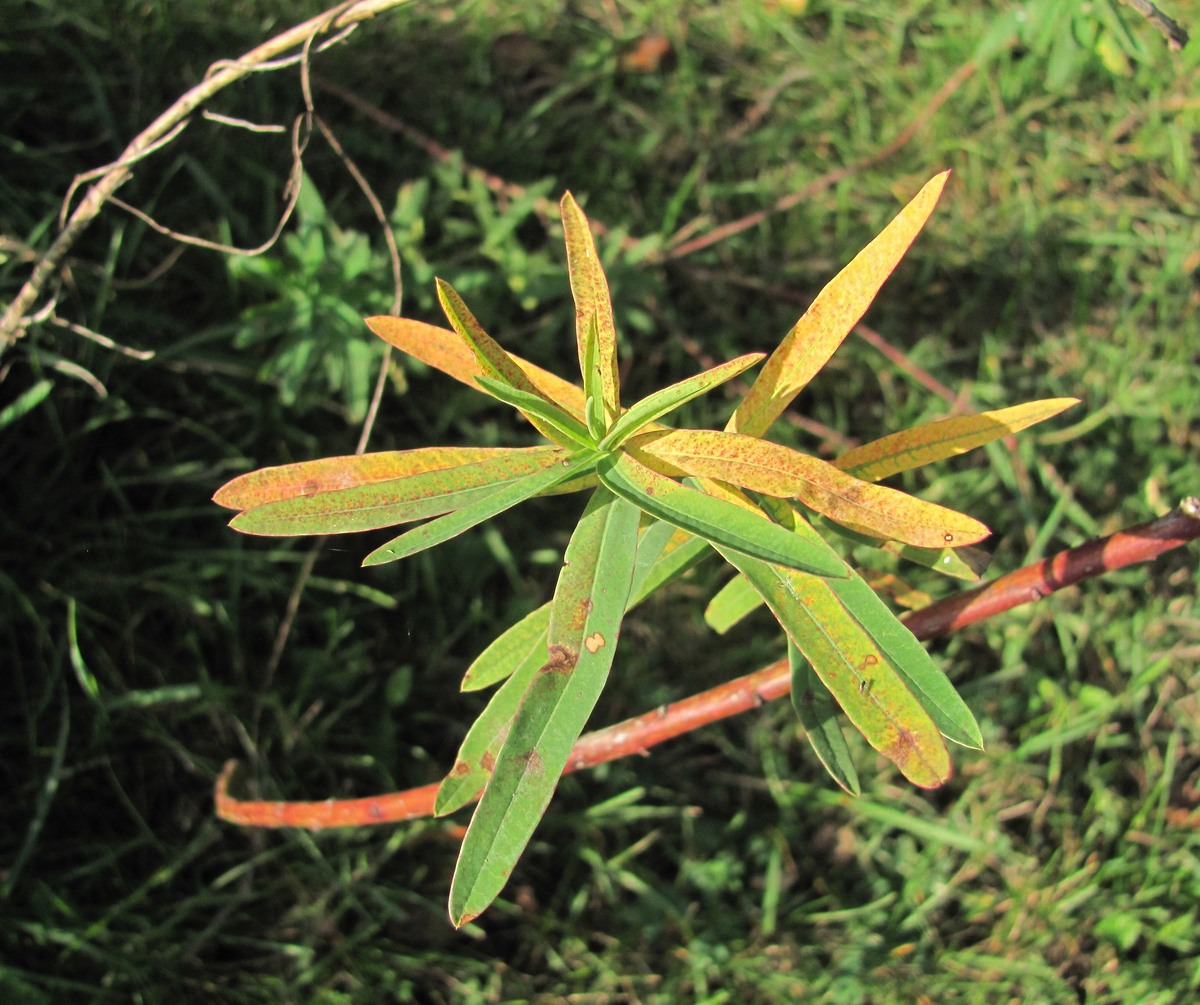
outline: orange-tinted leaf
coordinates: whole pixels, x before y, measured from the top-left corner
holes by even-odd
[[[799,499],[807,506],[837,522],[874,537],[930,548],[972,544],[989,535],[986,526],[966,515],[889,488],[862,481],[821,460],[753,436],[707,430],[672,430],[643,433],[626,442],[627,451],[646,465],[674,477],[685,475],[721,480],[770,496]]]
[[[877,481],[897,473],[960,454],[1054,416],[1079,402],[1074,398],[1058,398],[1030,402],[1008,408],[967,416],[953,417],[935,421],[880,438],[844,453],[833,463],[840,469],[868,481]]]
[[[414,320],[387,316],[378,316],[365,320],[371,331],[406,354],[460,381],[475,390],[480,390],[475,378],[484,374],[474,354],[455,332]],[[513,359],[536,386],[551,400],[582,419],[585,399],[581,388],[513,354]]]
[[[552,468],[551,475],[570,460],[570,452],[553,447],[500,450],[494,456],[347,488],[296,496],[246,509],[232,520],[230,526],[243,533],[272,536],[349,533],[370,530],[437,516],[466,508],[497,491]]]
[[[588,369],[588,338],[593,316],[595,320],[595,363],[597,367],[606,428],[612,424],[620,413],[619,381],[617,361],[616,331],[608,283],[598,256],[586,216],[568,191],[562,198],[560,207],[565,239],[570,283],[576,307],[576,335],[581,374]]]
[[[448,448],[438,447],[327,458],[259,469],[234,478],[219,489],[212,499],[217,504],[231,509],[244,510],[285,499],[378,483],[419,473],[473,463],[511,454],[512,448]]]
[[[730,430],[760,437],[827,361],[859,321],[930,215],[950,173],[945,171],[928,182],[911,202],[824,288],[761,369],[758,378],[726,427]]]

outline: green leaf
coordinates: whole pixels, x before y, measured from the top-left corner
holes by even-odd
[[[519,706],[534,675],[546,659],[545,626],[524,654],[512,653],[517,659],[507,670],[508,678],[492,697],[470,728],[459,749],[453,768],[440,785],[435,799],[434,814],[440,816],[453,812],[470,802],[485,788],[492,776],[499,753],[508,734],[510,723]],[[550,605],[546,604],[545,609],[547,622]]]
[[[514,359],[486,333],[455,290],[441,279],[436,279],[439,302],[455,330],[471,349],[481,370],[481,375],[508,385],[517,391],[543,399],[549,406],[554,404],[526,374]],[[563,438],[556,426],[541,422],[535,414],[523,412],[531,423],[549,440],[562,443]]]
[[[482,501],[501,487],[544,472],[555,472],[572,456],[558,446],[496,451],[483,459],[337,490],[317,490],[314,494],[293,496],[246,510],[231,521],[231,527],[243,533],[272,536],[346,533],[376,529],[447,513]],[[295,474],[287,475],[288,490],[296,485]],[[246,491],[266,491],[260,486]],[[253,472],[249,477],[267,472]]]
[[[591,713],[605,683],[613,659],[636,560],[639,510],[600,488],[589,503],[569,543],[556,590],[548,633],[548,661],[536,672],[515,715],[494,770],[466,834],[451,887],[449,909],[456,928],[473,919],[498,896],[546,808],[577,739]]]
[[[672,526],[660,521],[654,521],[639,532],[639,541],[628,609],[639,603],[670,579],[691,567],[697,557],[708,552],[707,543],[690,537],[685,543],[672,540],[683,535]],[[551,606],[547,602],[507,629],[491,643],[467,669],[461,685],[463,692],[484,688],[508,676],[532,649],[544,650]]]
[[[605,436],[609,421],[605,413],[604,391],[598,353],[599,351],[596,318],[592,315],[587,324],[587,333],[583,369],[583,377],[585,400],[585,416],[589,433],[596,442]]]
[[[763,359],[765,354],[752,353],[741,356],[647,396],[623,413],[600,443],[601,449],[614,449],[629,437],[681,405],[739,375]]]
[[[597,463],[597,472],[603,484],[647,513],[711,542],[763,560],[825,576],[842,576],[846,575],[843,563],[831,560],[825,551],[813,547],[761,515],[756,515],[722,499],[718,499],[659,474],[623,452],[603,458]]]
[[[943,671],[938,667],[922,644],[858,574],[851,570],[849,578],[829,581],[833,591],[887,658],[892,667],[936,724],[942,735],[956,743],[974,749],[983,749],[983,738],[975,717]],[[794,532],[815,546],[825,544],[818,533],[801,516],[792,512]]]
[[[545,603],[508,628],[489,644],[479,656],[468,667],[461,684],[461,690],[467,692],[486,688],[508,676],[531,652],[545,653],[545,635],[549,623],[550,603]]]
[[[563,434],[555,441],[594,449],[595,440],[584,425],[571,414],[544,399],[539,395],[515,388],[501,381],[487,377],[481,376],[476,379],[477,383],[493,397],[516,408],[531,419],[535,417]]]
[[[840,710],[829,691],[794,642],[788,638],[788,655],[791,674],[791,701],[811,746],[828,773],[839,786],[854,796],[861,795],[859,781],[850,751],[838,719]]]
[[[593,318],[596,326],[595,364],[599,377],[599,399],[603,405],[603,428],[608,429],[620,413],[620,402],[616,331],[608,283],[597,253],[587,218],[569,192],[563,196],[560,206],[564,232],[570,284],[576,308],[576,331],[579,360],[586,385],[589,366],[587,344]]]
[[[834,582],[755,560],[718,546],[725,558],[749,579],[854,725],[874,748],[894,763],[911,782],[925,788],[939,787],[951,773],[949,755],[937,726],[860,623],[847,610],[834,591]]]
[[[363,561],[363,567],[379,565],[404,558],[448,540],[533,496],[543,492],[593,466],[596,460],[594,453],[582,453],[562,460],[548,469],[536,472],[497,488],[487,495],[455,511],[430,521],[401,535],[372,552]]]
[[[435,804],[435,814],[450,813],[472,799],[485,787],[493,772],[498,754],[507,735],[508,724],[534,671],[544,660],[547,649],[546,637],[552,605],[548,603],[532,612],[499,636],[469,668],[463,682],[463,691],[492,683],[505,677],[509,678],[473,724],[460,748],[454,768],[440,786]],[[639,584],[644,584],[659,564],[663,549],[675,532],[674,528],[658,520],[640,531],[627,611],[643,598],[637,595]]]
[[[720,635],[724,635],[734,626],[764,602],[750,583],[742,576],[738,575],[725,584],[710,601],[704,612],[704,618],[708,627]]]

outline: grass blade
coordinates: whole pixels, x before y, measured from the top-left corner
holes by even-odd
[[[451,888],[449,907],[452,922],[458,927],[475,917],[497,897],[547,807],[576,739],[587,721],[605,683],[615,650],[636,560],[639,510],[603,489],[597,489],[569,543],[555,595],[548,633],[548,661],[535,673],[513,719],[491,779],[474,814],[464,840]]]

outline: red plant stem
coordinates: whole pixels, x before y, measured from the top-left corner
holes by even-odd
[[[1200,536],[1200,499],[1190,498],[1168,515],[1063,552],[1013,572],[984,585],[944,599],[902,619],[921,640],[944,635],[1013,608],[1043,598],[1070,585],[1134,563],[1149,561]],[[790,675],[786,659],[709,690],[583,736],[577,742],[565,770],[570,772],[634,754],[643,754],[660,743],[726,717],[758,707],[790,693]],[[241,801],[228,795],[228,786],[236,764],[227,762],[215,785],[216,814],[224,820],[251,827],[305,827],[313,830],[397,822],[432,815],[438,783],[395,793],[359,799],[306,802]]]

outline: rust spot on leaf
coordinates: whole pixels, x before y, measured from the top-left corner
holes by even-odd
[[[531,749],[521,756],[525,763],[526,771],[527,774],[540,774],[544,772],[544,767],[542,759],[536,749]]]
[[[544,673],[549,672],[570,673],[576,665],[578,657],[576,652],[565,646],[555,644],[548,647],[548,661],[540,668],[539,672]]]
[[[607,643],[604,637],[600,632],[595,632],[585,640],[585,646],[589,653],[595,653]]]

